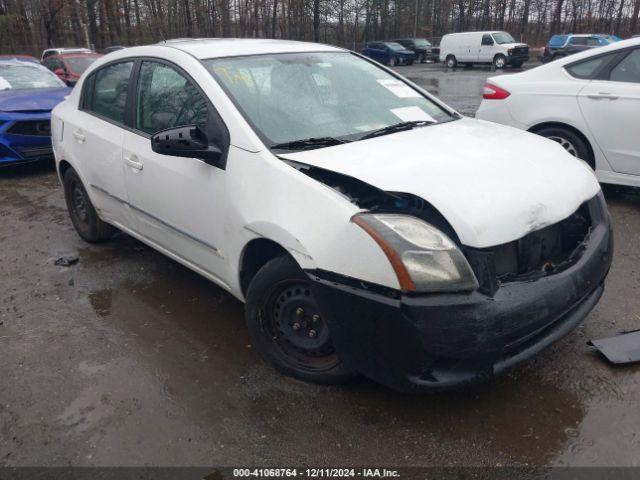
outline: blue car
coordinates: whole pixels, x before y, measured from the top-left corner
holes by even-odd
[[[379,62],[388,66],[405,65],[410,65],[414,63],[415,59],[415,52],[411,51],[400,44],[395,42],[389,42],[375,41],[373,42],[368,42],[362,51],[362,54]]]
[[[10,60],[0,60],[0,167],[21,163],[27,163],[52,158],[50,119],[51,110],[67,96],[71,90],[57,76],[41,65],[11,58]]]

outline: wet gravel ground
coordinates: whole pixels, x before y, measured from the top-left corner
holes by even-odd
[[[640,328],[640,194],[606,191],[615,226],[616,254],[603,299],[581,327],[523,367],[487,385],[468,390],[424,396],[404,396],[363,380],[344,387],[321,387],[282,377],[255,354],[244,326],[241,304],[211,283],[124,234],[103,245],[84,244],[71,228],[56,175],[45,166],[0,171],[0,465],[269,465],[362,466],[457,465],[640,465],[640,366],[611,367],[585,346],[586,340]],[[397,69],[469,116],[476,110],[485,78],[495,74],[487,69],[445,71],[441,66],[419,65]],[[64,254],[78,255],[80,262],[70,267],[54,266],[55,259]]]

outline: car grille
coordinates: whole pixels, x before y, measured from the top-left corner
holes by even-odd
[[[21,121],[15,122],[12,126],[8,128],[6,133],[16,135],[41,136],[50,136],[51,132],[50,121],[46,120],[40,120],[36,121]]]
[[[26,147],[17,147],[16,149],[20,155],[24,158],[29,159],[44,157],[53,157],[53,152],[52,148],[49,144],[48,146]]]
[[[518,47],[514,47],[513,50],[513,55],[528,55],[529,53],[529,47],[527,46],[522,46]]]
[[[490,294],[494,294],[500,284],[516,281],[532,280],[563,271],[580,258],[583,243],[591,231],[592,223],[589,213],[589,202],[585,202],[575,213],[560,222],[530,233],[518,240],[486,249],[464,248],[464,252],[479,282],[481,291]]]

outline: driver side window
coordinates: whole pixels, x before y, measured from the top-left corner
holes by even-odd
[[[494,43],[493,39],[492,39],[491,35],[487,34],[484,34],[482,38],[482,45],[488,46],[492,46]]]
[[[137,129],[150,134],[166,129],[186,125],[198,125],[205,128],[208,118],[208,109],[207,102],[198,89],[182,74],[170,66],[162,63],[150,61],[142,61],[138,84],[136,122]]]

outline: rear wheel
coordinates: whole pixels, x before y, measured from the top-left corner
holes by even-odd
[[[455,68],[457,65],[457,61],[455,56],[451,55],[448,55],[446,59],[446,64],[448,68]]]
[[[276,258],[268,262],[258,271],[247,290],[245,311],[246,321],[255,346],[262,356],[284,373],[303,380],[326,384],[343,383],[354,375],[343,366],[333,346],[328,325],[320,311],[311,289],[310,281],[294,260],[289,255]]]
[[[560,127],[548,127],[534,132],[558,143],[570,154],[585,161],[594,169],[594,162],[590,153],[590,151],[585,141],[577,134],[571,130]]]
[[[506,65],[506,58],[503,54],[499,54],[494,57],[493,64],[496,69],[503,69]]]
[[[73,168],[69,168],[65,173],[63,180],[65,198],[70,217],[73,225],[78,234],[86,241],[92,243],[106,241],[116,232],[115,228],[100,219],[92,203],[80,178]]]

